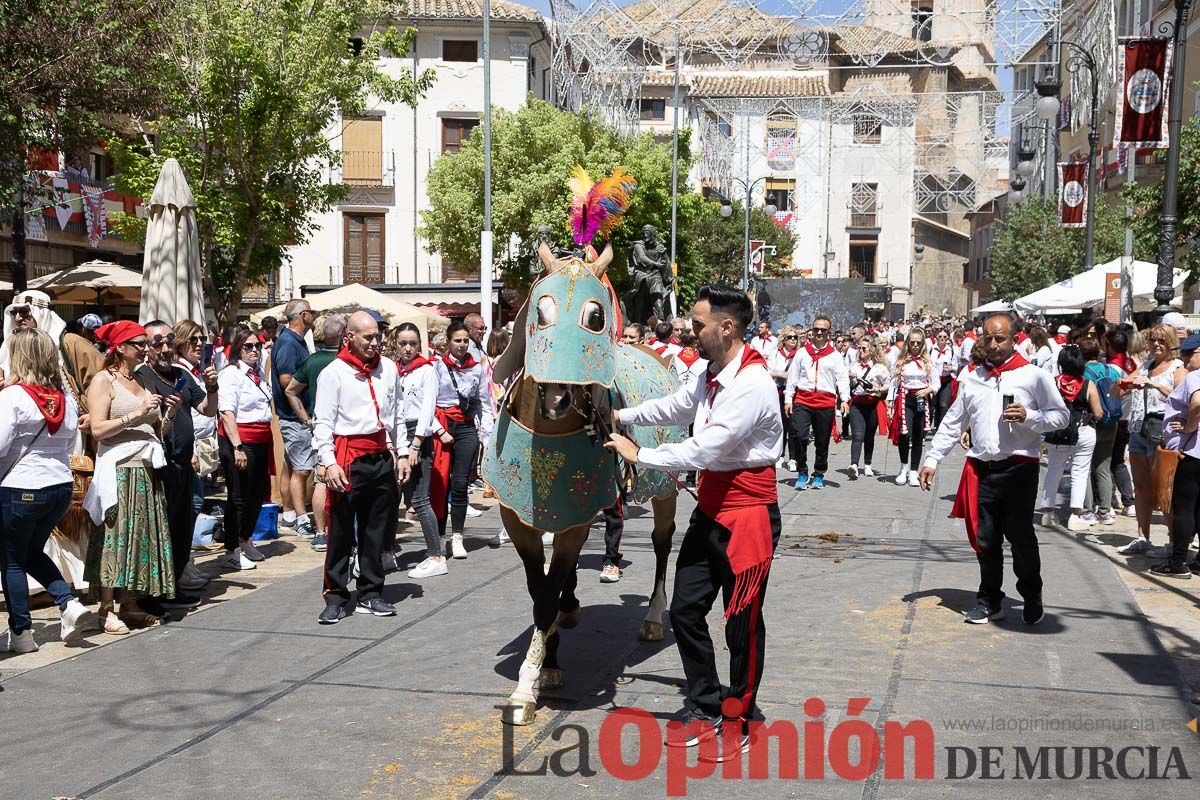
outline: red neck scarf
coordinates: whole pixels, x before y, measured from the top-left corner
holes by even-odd
[[[778,351],[789,363],[793,358],[797,352],[798,348],[789,351],[780,346]]]
[[[1067,403],[1073,403],[1079,394],[1082,388],[1084,383],[1083,379],[1078,377],[1064,374],[1061,374],[1056,377],[1056,383],[1062,396]]]
[[[198,365],[193,365],[185,361],[181,360],[175,364],[180,368],[190,372],[197,378],[201,378],[202,373]]]
[[[745,345],[744,344],[737,373],[741,372],[747,367],[754,364],[760,364],[766,367],[766,359],[756,350]],[[717,378],[721,370],[714,372],[715,365],[710,365],[706,373],[706,389],[710,391],[709,404],[711,408],[716,393],[720,388],[720,384]]]
[[[834,352],[833,344],[828,343],[818,352],[811,342],[808,342],[803,346],[813,360],[814,368],[816,368],[818,363],[821,358]]]
[[[364,362],[347,347],[343,346],[339,351],[336,358],[350,365],[355,371],[356,377],[364,377],[365,379],[381,431],[386,427],[382,421],[378,402],[371,378],[371,374],[380,363],[380,355],[378,354]]]
[[[45,419],[48,433],[52,436],[60,429],[65,417],[65,396],[63,390],[23,383],[17,383],[34,402]]]
[[[685,364],[689,368],[697,361],[700,359],[700,355],[696,349],[692,347],[685,347],[677,354],[677,358]]]
[[[447,366],[455,371],[462,372],[471,369],[477,363],[468,350],[462,362],[455,360],[448,351],[442,359]]]
[[[262,383],[262,376],[259,371],[257,365],[253,366],[247,365],[246,375],[254,382],[257,387]]]
[[[998,376],[1002,373],[1014,370],[1030,364],[1020,353],[1014,353],[1008,360],[998,367],[991,364],[990,361],[985,360],[982,366],[986,377]]]
[[[1017,344],[1023,344],[1024,342],[1029,340],[1029,336],[1023,332],[1018,332],[1016,335],[1015,340]]]
[[[764,342],[769,342],[773,340],[773,336],[769,333],[759,336],[760,340]]]
[[[1109,358],[1108,363],[1116,366],[1123,370],[1126,374],[1132,373],[1135,369],[1134,361],[1125,353],[1115,353]]]
[[[407,364],[402,364],[397,360],[397,365],[399,376],[402,379],[419,368],[432,363],[423,356],[416,356],[412,361]]]

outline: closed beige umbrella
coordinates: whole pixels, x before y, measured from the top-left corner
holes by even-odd
[[[146,237],[139,318],[142,323],[157,319],[173,324],[184,319],[190,319],[203,325],[205,321],[205,304],[201,288],[199,249],[197,232],[195,200],[180,166],[174,158],[168,158],[163,165],[149,204],[149,217]]]

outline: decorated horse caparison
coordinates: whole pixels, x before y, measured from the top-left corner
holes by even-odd
[[[677,487],[673,474],[648,469],[624,477],[613,454],[602,447],[617,409],[674,392],[679,383],[663,361],[651,349],[619,343],[614,295],[602,276],[612,259],[611,244],[596,256],[585,224],[574,226],[583,257],[555,258],[544,242],[537,251],[545,270],[514,323],[514,338],[495,366],[493,380],[513,379],[496,418],[495,432],[484,453],[483,478],[499,497],[501,518],[522,560],[533,605],[534,630],[515,688],[501,714],[504,723],[527,725],[535,719],[538,689],[554,689],[564,684],[557,657],[559,630],[576,627],[583,611],[575,595],[577,562],[592,520],[618,501],[620,483],[625,480],[630,501],[653,505],[655,573],[648,611],[638,634],[645,641],[662,640],[666,570],[674,528]],[[684,440],[682,428],[638,427],[625,432],[645,447]],[[543,532],[555,533],[548,571],[541,537]],[[578,207],[581,191],[574,187]]]

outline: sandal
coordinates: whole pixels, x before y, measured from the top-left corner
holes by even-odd
[[[100,606],[98,614],[99,622],[102,630],[105,634],[114,635],[125,635],[130,633],[130,629],[122,621],[116,613],[112,604]]]
[[[136,627],[152,627],[161,625],[162,621],[160,617],[154,615],[143,611],[135,605],[130,607],[123,604],[120,609],[119,614],[119,618],[128,625]]]

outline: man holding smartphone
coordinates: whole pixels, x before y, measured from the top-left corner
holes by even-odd
[[[951,516],[964,518],[969,539],[976,552],[981,574],[976,607],[966,615],[966,622],[980,624],[1003,618],[1003,543],[1006,538],[1011,546],[1017,590],[1024,600],[1023,619],[1026,624],[1037,624],[1044,617],[1039,547],[1032,522],[1039,484],[1039,463],[1043,433],[1066,427],[1071,417],[1049,373],[1035,366],[1014,350],[1014,326],[1009,316],[1000,313],[985,320],[982,338],[987,354],[983,364],[962,376],[957,397],[936,432],[918,479],[923,490],[930,491],[938,464],[966,432],[970,434],[970,446]]]
[[[210,364],[200,375],[203,385],[177,365],[176,335],[169,324],[159,319],[145,324],[148,342],[146,362],[137,369],[135,376],[139,383],[150,392],[166,399],[173,398],[182,406],[163,442],[166,465],[156,472],[164,484],[164,496],[172,545],[175,585],[179,587],[183,572],[189,562],[195,519],[193,503],[195,429],[191,413],[184,413],[184,409],[194,409],[203,416],[214,417],[217,411],[217,373]],[[175,598],[157,598],[158,604],[165,608],[193,608],[199,605],[200,599],[177,588]]]

